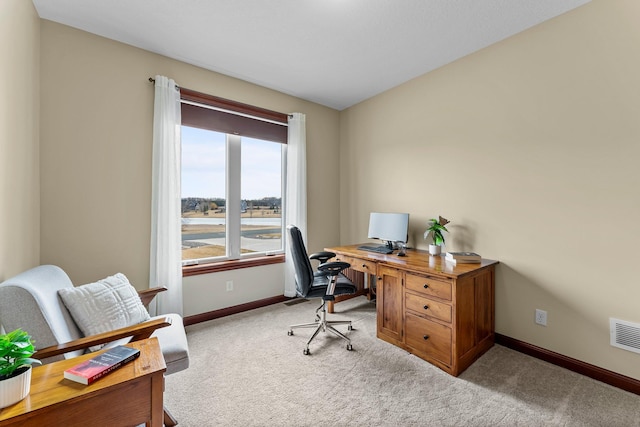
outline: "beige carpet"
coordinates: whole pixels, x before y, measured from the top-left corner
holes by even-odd
[[[640,426],[640,397],[497,345],[456,379],[422,360],[375,337],[375,306],[362,296],[352,300],[338,304],[333,318],[348,318],[354,320],[354,329],[350,334],[355,351],[347,351],[342,341],[323,333],[311,344],[311,356],[303,355],[302,350],[311,330],[297,329],[294,336],[287,336],[288,324],[312,321],[318,301],[314,300],[293,305],[278,304],[192,326],[187,328],[191,355],[191,368],[166,378],[165,402],[182,427],[201,426]]]

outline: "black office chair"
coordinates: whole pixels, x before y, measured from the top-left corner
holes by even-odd
[[[347,342],[347,350],[353,350],[350,339],[332,326],[340,324],[347,325],[350,332],[353,328],[350,321],[326,321],[326,301],[335,301],[335,295],[352,294],[356,292],[356,286],[340,272],[351,265],[345,262],[327,262],[336,255],[331,252],[319,252],[308,256],[300,231],[296,226],[290,225],[287,228],[289,232],[289,246],[295,269],[295,277],[297,296],[305,298],[322,298],[322,304],[316,311],[316,321],[312,323],[293,325],[289,328],[288,335],[293,335],[293,328],[316,328],[311,337],[307,342],[303,354],[310,355],[309,345],[320,331],[330,331]],[[310,260],[312,259],[320,261],[318,268],[314,273]]]

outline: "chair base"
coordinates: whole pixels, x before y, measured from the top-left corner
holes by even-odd
[[[316,310],[316,322],[292,325],[289,328],[288,335],[293,336],[293,329],[300,328],[315,328],[315,330],[307,342],[302,354],[309,355],[310,353],[309,346],[320,331],[325,332],[329,331],[347,342],[347,346],[346,347],[348,351],[352,351],[353,349],[350,339],[332,325],[348,325],[348,329],[349,331],[353,330],[352,323],[351,321],[328,321],[326,318],[327,313],[326,308],[326,301],[323,301],[322,305]],[[318,311],[320,311],[320,315],[318,315]]]

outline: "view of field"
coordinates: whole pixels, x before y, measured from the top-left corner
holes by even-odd
[[[198,240],[206,240],[203,235],[214,236],[224,235],[225,229],[225,225],[205,224],[182,224],[181,228],[183,236],[182,260],[186,260],[220,256],[224,256],[226,252],[224,244],[206,244]],[[243,235],[247,234],[252,239],[281,239],[281,232],[273,233],[274,225],[255,225],[243,224],[241,230]],[[267,206],[256,206],[241,214],[241,218],[281,218],[281,213],[279,209],[273,209]],[[225,218],[225,212],[221,209],[204,211],[196,210],[182,213],[182,218],[186,219],[213,218]],[[241,249],[242,253],[254,252],[249,249]],[[270,231],[261,234],[260,230]],[[194,236],[193,240],[186,236]]]

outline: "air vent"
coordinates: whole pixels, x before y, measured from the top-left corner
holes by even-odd
[[[617,347],[633,352],[640,353],[640,324],[634,323],[613,318],[610,318],[610,329],[611,345]]]

